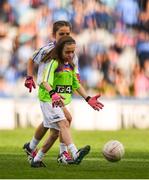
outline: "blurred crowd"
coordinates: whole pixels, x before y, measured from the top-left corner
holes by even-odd
[[[53,40],[51,32],[53,22],[60,20],[66,20],[72,23],[72,36],[76,39],[77,45],[77,53],[79,60],[79,69],[83,85],[88,89],[89,93],[99,92],[106,97],[130,97],[145,98],[149,96],[149,0],[20,0],[1,0],[0,3],[0,97],[19,96],[35,96],[35,91],[30,95],[24,85],[24,80],[26,75],[27,63],[28,59],[32,56],[33,52],[49,42],[49,41]]]

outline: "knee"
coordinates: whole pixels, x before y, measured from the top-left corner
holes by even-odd
[[[61,131],[64,130],[65,132],[65,128],[66,130],[69,126],[69,124],[67,120],[62,120],[61,122],[60,120],[59,127]]]

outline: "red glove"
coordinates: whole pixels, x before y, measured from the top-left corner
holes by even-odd
[[[35,90],[36,86],[35,84],[32,76],[27,76],[25,81],[25,85],[24,83],[25,87],[27,87],[27,89],[28,87],[30,94],[32,90],[32,86]]]
[[[97,100],[100,96],[101,95],[97,95],[93,97],[88,96],[86,99],[86,100],[88,103],[93,109],[98,111],[104,107],[104,105]]]
[[[59,107],[57,106],[61,107],[64,106],[64,102],[63,101],[65,98],[57,93],[53,93],[55,94],[51,95],[52,99],[52,107]]]

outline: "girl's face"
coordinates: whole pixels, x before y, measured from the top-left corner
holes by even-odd
[[[62,52],[62,56],[64,60],[64,62],[72,62],[73,59],[76,46],[76,44],[65,44]]]
[[[63,26],[57,31],[56,32],[54,35],[54,37],[56,41],[57,42],[61,37],[70,35],[70,27],[68,26]]]

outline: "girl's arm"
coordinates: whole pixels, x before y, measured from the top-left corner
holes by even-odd
[[[76,90],[86,101],[93,109],[98,111],[104,107],[104,106],[100,101],[99,103],[98,99],[100,96],[101,95],[97,95],[92,97],[88,96],[85,90],[81,84],[80,87]]]

